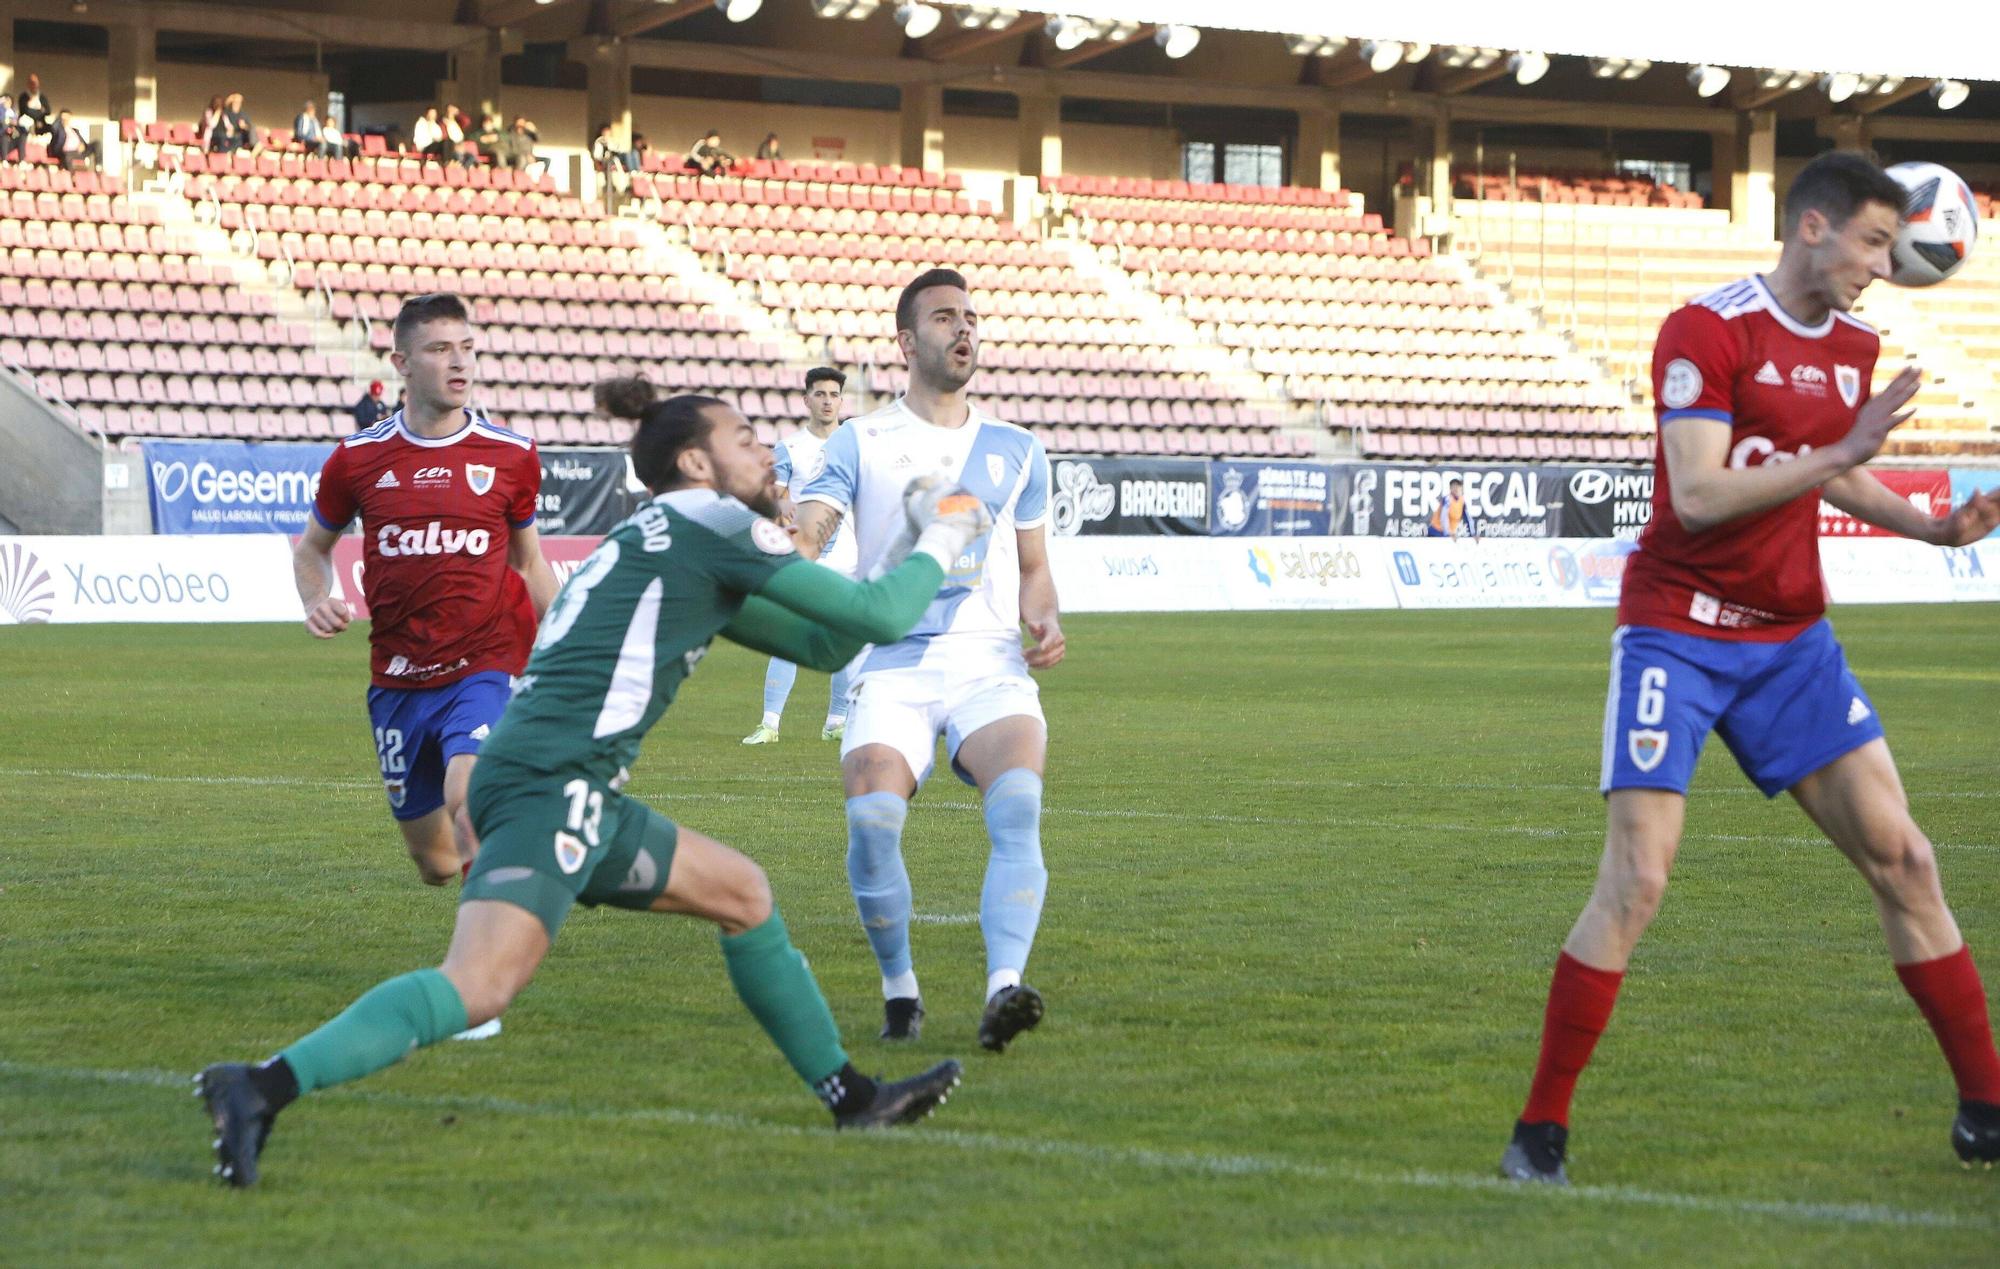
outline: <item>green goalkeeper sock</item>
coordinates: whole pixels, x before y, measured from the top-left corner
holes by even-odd
[[[361,1078],[398,1062],[411,1051],[437,1042],[467,1028],[467,1013],[457,989],[439,970],[425,969],[383,981],[354,1002],[346,1011],[281,1052],[296,1077],[301,1093]]]
[[[812,1086],[843,1069],[848,1061],[829,1009],[802,954],[791,944],[783,919],[775,908],[765,923],[738,935],[723,935],[720,940],[730,978],[736,992],[803,1081]]]

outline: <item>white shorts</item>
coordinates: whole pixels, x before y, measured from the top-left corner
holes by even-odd
[[[943,668],[915,667],[869,671],[853,686],[841,753],[843,758],[863,745],[886,745],[902,755],[920,787],[934,766],[938,734],[945,735],[948,762],[966,784],[974,783],[956,763],[956,753],[965,738],[992,723],[1011,717],[1028,717],[1047,725],[1039,701],[1039,686],[1022,668],[968,674]]]

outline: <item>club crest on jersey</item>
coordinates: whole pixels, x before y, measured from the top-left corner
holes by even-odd
[[[1005,464],[1002,456],[995,454],[988,454],[985,459],[986,467],[991,483],[997,486],[1002,482],[1005,472]]]
[[[1628,732],[1628,752],[1634,766],[1641,772],[1651,772],[1660,764],[1667,749],[1669,737],[1665,731],[1654,729],[1633,729]]]
[[[1857,403],[1860,393],[1861,379],[1859,367],[1836,364],[1834,370],[1835,384],[1842,400],[1848,407],[1854,407]]]
[[[466,469],[467,484],[475,495],[484,495],[493,487],[496,469],[489,465],[467,464]]]
[[[750,533],[751,542],[761,551],[771,556],[792,554],[796,548],[790,535],[777,524],[767,519],[760,518],[752,522]]]

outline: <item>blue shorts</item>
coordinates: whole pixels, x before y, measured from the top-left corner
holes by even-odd
[[[1722,640],[1642,626],[1622,626],[1615,632],[1605,716],[1600,791],[1642,787],[1686,794],[1708,733],[1717,731],[1753,784],[1771,798],[1839,757],[1885,734],[1871,701],[1853,675],[1827,621],[1823,619],[1788,641],[1775,643]]]
[[[492,725],[498,722],[511,696],[511,677],[504,672],[487,670],[434,689],[370,688],[367,699],[381,773],[393,817],[406,821],[424,817],[444,805],[444,773],[450,759],[460,754],[477,754]]]

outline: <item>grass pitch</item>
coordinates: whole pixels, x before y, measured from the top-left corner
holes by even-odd
[[[257,1191],[229,1193],[209,1181],[208,1131],[185,1080],[207,1061],[262,1057],[331,1016],[372,983],[441,956],[456,892],[418,886],[373,777],[361,631],[325,645],[290,627],[38,627],[0,635],[0,1263],[1145,1264],[1759,1262],[1990,1263],[2000,1226],[2000,1174],[1963,1174],[1946,1144],[1953,1090],[1932,1039],[1891,973],[1862,883],[1789,803],[1758,798],[1717,743],[1704,759],[1674,884],[1577,1100],[1569,1193],[1521,1192],[1492,1178],[1533,1064],[1548,970],[1591,881],[1602,832],[1596,785],[1608,613],[1072,617],[1070,662],[1042,679],[1054,737],[1044,836],[1052,887],[1030,977],[1051,1004],[1043,1027],[997,1058],[973,1041],[984,975],[975,923],[985,844],[970,792],[942,775],[917,799],[905,844],[921,915],[913,937],[931,1019],[915,1049],[880,1047],[876,971],[850,906],[834,748],[816,740],[825,679],[803,674],[779,746],[746,750],[764,663],[734,647],[710,656],[647,747],[632,792],[760,859],[862,1068],[901,1075],[950,1054],[968,1063],[962,1090],[920,1130],[840,1138],[731,995],[711,930],[684,920],[579,910],[496,1043],[438,1046],[370,1080],[306,1099],[280,1120]],[[1990,707],[2000,696],[1992,606],[1845,609],[1836,623],[1883,716],[1967,936],[2000,983],[2000,831]]]

